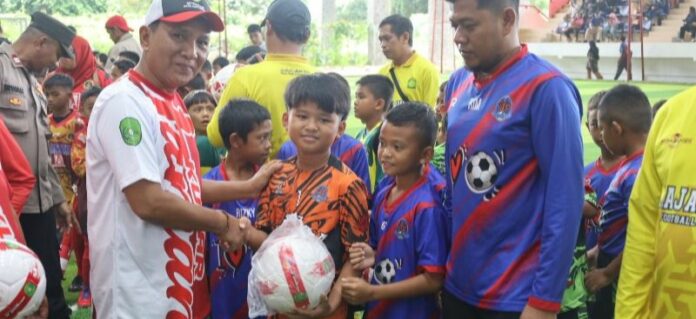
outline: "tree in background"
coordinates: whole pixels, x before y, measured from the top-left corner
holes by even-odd
[[[51,0],[22,0],[4,1],[0,1],[0,12],[23,12],[29,14],[38,11],[42,11],[49,14],[70,15],[77,15],[97,13],[102,13],[106,12],[108,7],[106,0],[63,0],[59,1]]]
[[[429,0],[392,0],[392,12],[398,13],[404,16],[409,17],[413,14],[418,13],[428,13],[428,4]]]

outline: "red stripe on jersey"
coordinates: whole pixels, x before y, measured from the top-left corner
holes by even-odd
[[[474,77],[472,73],[460,85],[453,93],[448,101],[446,101],[445,106],[445,110],[448,111],[451,107],[451,105],[452,99],[457,97],[460,95],[471,86],[474,81]]]
[[[481,299],[481,303],[483,303],[487,300],[494,299],[504,294],[505,291],[516,283],[516,279],[525,274],[525,270],[531,268],[538,259],[540,248],[540,241],[537,240],[533,245],[508,267],[493,285],[486,291]],[[482,304],[479,304],[480,307],[485,308]]]
[[[376,305],[367,312],[367,319],[378,319],[383,318],[384,314],[392,305],[396,301],[392,300],[385,301],[383,300],[379,300],[381,301],[377,301]]]
[[[386,246],[391,242],[393,238],[399,223],[393,223],[389,228],[383,235],[378,244],[377,251],[384,251]],[[402,219],[405,219],[409,224],[413,222],[417,213],[421,212],[426,209],[434,207],[434,203],[428,203],[422,202],[417,204],[414,208],[403,215]],[[385,214],[386,207],[384,208],[381,214]]]
[[[612,222],[609,227],[603,229],[599,236],[599,243],[605,243],[609,240],[616,236],[617,234],[626,229],[627,225],[628,217],[624,216]]]
[[[560,311],[561,305],[560,303],[543,300],[535,297],[530,297],[528,300],[528,304],[533,307],[544,311],[558,313],[556,312]]]
[[[524,166],[515,177],[510,180],[496,197],[488,202],[482,202],[469,216],[462,227],[458,230],[453,238],[450,258],[446,268],[450,270],[459,254],[463,245],[467,243],[469,235],[477,229],[481,229],[487,225],[491,221],[497,219],[500,214],[504,212],[504,205],[509,203],[511,199],[518,195],[518,191],[521,186],[530,179],[533,174],[537,171],[537,160],[534,159]]]
[[[356,145],[355,145],[350,149],[345,152],[340,156],[340,160],[347,165],[347,163],[351,162],[359,150],[363,148],[362,144],[357,143]]]

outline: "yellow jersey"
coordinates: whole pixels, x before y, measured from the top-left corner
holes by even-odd
[[[395,66],[393,62],[391,62],[381,68],[379,73],[391,79],[390,69],[393,68],[401,89],[408,99],[412,102],[422,102],[432,107],[436,106],[440,83],[440,75],[436,68],[430,61],[414,51],[412,56],[403,64],[399,66]],[[394,93],[393,102],[394,106],[402,103],[403,100],[395,87]]]
[[[223,147],[224,143],[220,134],[218,119],[220,110],[232,99],[251,99],[270,111],[273,131],[271,157],[273,159],[281,146],[287,139],[287,133],[282,123],[282,118],[286,110],[284,95],[286,88],[291,80],[299,76],[313,73],[317,71],[304,57],[293,55],[269,54],[263,62],[238,69],[228,82],[222,94],[212,118],[207,128],[207,135],[213,147]]]
[[[695,86],[669,100],[659,112],[648,137],[642,167],[633,189],[629,204],[628,227],[616,302],[615,317],[622,319],[631,318],[659,319],[674,318],[696,318],[696,161],[696,91]]]

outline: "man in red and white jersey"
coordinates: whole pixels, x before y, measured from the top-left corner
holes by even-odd
[[[235,249],[243,243],[238,220],[221,211],[205,208],[201,204],[256,196],[269,177],[278,167],[277,163],[266,166],[249,182],[220,182],[202,181],[193,125],[184,105],[176,90],[190,81],[197,74],[207,57],[210,32],[224,30],[223,23],[204,0],[154,0],[139,31],[143,54],[139,65],[99,95],[91,116],[87,140],[88,233],[90,240],[91,290],[98,318],[206,318],[210,310],[204,266],[205,231],[213,232],[229,249]]]

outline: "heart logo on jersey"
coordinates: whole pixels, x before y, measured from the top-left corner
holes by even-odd
[[[456,153],[451,157],[450,162],[450,177],[453,185],[455,184],[458,178],[464,163],[466,154],[466,149],[464,146],[460,146]]]
[[[246,254],[246,250],[244,246],[241,248],[231,252],[227,252],[224,254],[224,258],[229,268],[238,269],[241,265],[242,261],[243,261]]]

